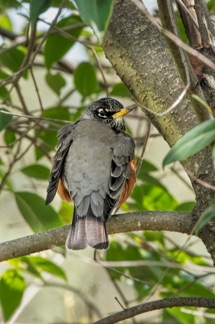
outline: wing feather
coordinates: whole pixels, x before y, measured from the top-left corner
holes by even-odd
[[[109,215],[111,210],[115,207],[120,200],[120,197],[123,196],[123,192],[126,187],[126,182],[128,181],[132,171],[131,168],[131,162],[134,158],[134,151],[135,145],[133,139],[125,133],[119,133],[118,136],[118,140],[113,150],[113,157],[111,165],[111,174],[109,182],[109,191],[106,197],[105,202],[105,211],[107,216]]]
[[[47,191],[46,205],[48,205],[54,198],[58,187],[59,181],[60,180],[62,175],[64,162],[69,149],[71,144],[72,144],[73,138],[73,132],[75,124],[68,124],[60,129],[58,133],[58,146],[57,151],[55,155],[51,172],[48,186]]]

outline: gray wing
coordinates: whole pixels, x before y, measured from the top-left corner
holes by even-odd
[[[135,144],[133,140],[129,135],[122,133],[118,134],[118,140],[114,148],[113,153],[113,157],[111,165],[111,176],[109,182],[109,192],[106,198],[106,210],[114,208],[119,200],[124,188],[125,188],[125,184],[130,175],[131,171],[130,162],[134,158],[134,154]]]
[[[68,124],[60,129],[58,133],[58,145],[56,155],[55,155],[53,164],[50,176],[49,183],[47,190],[46,206],[47,205],[54,199],[57,190],[59,179],[61,178],[63,169],[64,162],[70,146],[72,144],[73,138],[73,133],[75,124]]]

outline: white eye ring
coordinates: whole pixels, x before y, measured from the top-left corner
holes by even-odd
[[[96,111],[98,112],[98,116],[101,118],[105,118],[104,119],[108,118],[107,113],[106,115],[107,111],[108,110],[101,108],[100,108]]]

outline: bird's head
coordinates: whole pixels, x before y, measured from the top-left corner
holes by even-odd
[[[112,98],[102,98],[95,102],[84,111],[81,117],[81,119],[92,119],[100,121],[104,123],[110,127],[117,132],[125,131],[125,123],[123,117],[125,115],[131,111],[133,109],[125,108],[124,108],[122,104],[118,101]]]

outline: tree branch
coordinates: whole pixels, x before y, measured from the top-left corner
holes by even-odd
[[[212,309],[215,308],[215,299],[211,298],[186,297],[179,297],[177,298],[166,298],[162,300],[158,300],[139,305],[129,308],[126,309],[122,311],[109,316],[98,321],[94,322],[94,324],[113,324],[140,314],[155,310],[158,310],[168,308],[185,306],[198,307],[203,307]]]
[[[163,36],[156,26],[150,20],[144,10],[140,10],[139,7],[144,8],[143,4],[139,1],[129,0],[115,0],[113,11],[104,39],[103,46],[106,55],[116,71],[136,100],[142,107],[147,106],[152,112],[146,111],[145,113],[170,146],[174,145],[178,139],[199,123],[188,96],[182,99],[175,109],[167,114],[162,115],[166,108],[171,106],[176,99],[179,98],[184,86],[170,52],[167,47]],[[188,175],[192,174],[196,179],[200,179],[208,183],[214,183],[215,179],[215,172],[212,161],[210,148],[206,148],[197,154],[182,162],[184,168]],[[195,223],[203,212],[211,203],[215,197],[215,192],[201,186],[198,182],[191,178],[192,185],[196,194],[197,206],[193,215],[193,223]],[[200,231],[199,236],[205,244],[215,263],[215,219],[213,219]],[[196,88],[191,90],[195,92]],[[136,2],[139,4],[138,8]]]
[[[150,230],[154,230],[162,231],[160,230],[173,231],[188,234],[190,234],[192,230],[192,222],[191,213],[180,212],[154,211],[147,211],[143,212],[137,212],[117,215],[113,215],[111,219],[107,224],[107,229],[109,234],[121,233],[135,231]],[[42,233],[35,234],[9,241],[0,244],[0,262],[3,261],[14,258],[45,250],[52,248],[54,246],[59,246],[64,244],[69,230],[70,225],[52,229]]]

